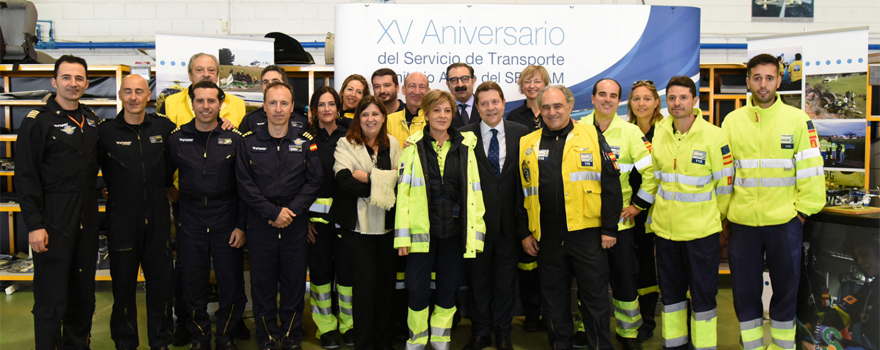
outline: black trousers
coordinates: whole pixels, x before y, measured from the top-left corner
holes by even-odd
[[[229,242],[232,229],[209,231],[193,229],[183,225],[179,235],[179,249],[182,259],[183,297],[189,317],[186,326],[192,335],[192,342],[209,345],[211,340],[211,321],[207,312],[210,272],[213,265],[219,289],[219,307],[215,314],[217,321],[215,338],[217,344],[224,344],[231,339],[230,336],[241,317],[247,302],[244,290],[243,265],[243,249],[230,247]]]
[[[34,306],[33,311],[34,317],[35,345],[37,350],[68,349],[88,349],[90,332],[95,305],[95,275],[98,246],[98,238],[96,229],[86,230],[78,229],[69,236],[47,228],[49,238],[48,251],[41,253],[34,253]]]
[[[109,255],[114,300],[110,323],[111,336],[115,343],[117,349],[134,349],[139,345],[136,293],[137,286],[138,268],[142,266],[145,278],[146,296],[147,327],[149,346],[158,347],[170,345],[173,334],[173,321],[171,310],[173,302],[172,275],[172,260],[170,248],[170,227],[166,227],[163,234],[155,234],[163,230],[154,230],[150,224],[137,224],[128,232],[111,232],[108,239],[112,240],[114,235],[129,234],[137,236],[133,249],[111,251]]]
[[[174,315],[176,316],[175,326],[185,326],[189,321],[189,313],[187,312],[183,297],[182,261],[179,247],[180,227],[180,201],[171,203],[173,222],[175,229],[175,235],[172,241],[172,248],[177,253],[174,258],[172,278],[173,282]]]
[[[637,285],[639,293],[638,301],[639,299],[640,312],[642,319],[642,324],[639,328],[639,337],[645,337],[652,335],[656,325],[656,321],[655,317],[657,300],[659,300],[659,290],[656,271],[654,234],[646,232],[645,224],[647,217],[647,210],[640,213],[635,219],[635,225],[633,228],[633,235],[636,246],[636,255],[638,259],[638,278]]]
[[[381,235],[366,235],[347,230],[343,230],[343,244],[352,269],[353,281],[353,305],[357,305],[354,314],[354,336],[355,348],[359,350],[383,349],[391,347],[393,338],[392,309],[393,293],[395,289],[395,268],[394,259],[397,255],[397,250],[393,248],[393,233],[388,233]]]
[[[429,301],[433,300],[434,304],[446,310],[455,307],[456,293],[461,283],[461,278],[463,270],[463,247],[460,237],[455,237],[444,239],[431,238],[428,253],[409,253],[405,275],[407,288],[409,292],[409,309],[420,312],[429,306]],[[432,300],[431,278],[432,271],[436,272],[434,295]]]
[[[626,229],[628,230],[618,231],[616,244],[608,250],[608,256],[610,276],[610,283],[613,293],[613,299],[622,302],[630,302],[638,300],[638,289],[637,285],[639,264],[636,254],[636,247],[632,229]],[[631,337],[624,329],[630,330],[624,320],[617,318],[618,326],[617,332],[621,337],[628,338],[636,337],[634,332]],[[623,315],[628,315],[628,310],[618,310],[615,305],[616,312],[620,312]],[[630,328],[634,331],[638,328]]]
[[[469,259],[465,264],[471,275],[470,289],[473,300],[472,327],[472,335],[477,336],[489,336],[490,331],[494,331],[496,335],[510,336],[515,298],[515,287],[516,267],[518,255],[518,247],[521,247],[516,238],[503,236],[499,230],[490,230],[486,233],[483,253],[477,254],[475,259]]]
[[[348,230],[337,229],[330,224],[316,223],[311,223],[319,233],[315,237],[315,242],[309,245],[308,252],[308,265],[310,282],[314,284],[321,285],[335,282],[344,286],[352,286],[352,273],[350,264],[347,258],[347,251],[342,238],[337,235]]]
[[[281,229],[271,227],[252,213],[249,217],[249,229],[247,233],[251,276],[253,311],[256,327],[256,341],[261,346],[273,346],[279,342],[290,344],[300,344],[303,336],[303,317],[308,247],[307,232],[307,216],[296,217],[288,227]],[[280,284],[280,305],[278,300]]]
[[[609,281],[609,271],[607,251],[601,247],[601,235],[598,227],[568,232],[564,218],[542,218],[541,223],[542,238],[539,244],[538,266],[543,297],[544,315],[548,319],[548,340],[552,349],[572,349],[572,337],[574,333],[570,300],[571,276],[575,275],[578,286],[578,297],[588,340],[587,344],[589,349],[613,349],[610,338],[610,317],[608,285]]]
[[[522,248],[521,242],[518,242],[519,257],[517,266],[518,268],[519,289],[520,297],[524,315],[527,319],[533,319],[537,320],[541,315],[541,305],[542,299],[540,287],[539,270],[537,264],[538,258],[530,255]]]

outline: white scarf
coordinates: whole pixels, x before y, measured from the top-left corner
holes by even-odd
[[[389,170],[383,170],[375,168],[365,145],[352,144],[344,137],[339,139],[334,156],[336,161],[333,168],[334,174],[345,169],[349,170],[353,173],[357,170],[363,171],[370,175],[371,190],[369,197],[360,198],[357,202],[357,223],[354,231],[364,234],[384,234],[391,231],[385,228],[385,217],[386,211],[392,208],[396,201],[394,191],[398,177],[398,172],[396,168]],[[399,143],[392,135],[388,135],[390,148],[389,152],[391,164],[394,168],[398,164],[401,153]]]

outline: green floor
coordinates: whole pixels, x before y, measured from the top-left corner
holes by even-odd
[[[20,290],[11,295],[0,295],[0,350],[21,350],[34,348],[33,333],[33,317],[31,313],[33,298],[31,285],[26,282],[19,282]],[[92,350],[110,350],[115,348],[108,327],[112,303],[111,286],[110,282],[98,282],[96,288],[96,308],[92,333]],[[718,349],[740,349],[738,340],[739,334],[738,322],[733,311],[731,288],[722,286],[718,294]],[[548,349],[545,333],[527,333],[521,330],[522,317],[516,317],[513,322],[513,332],[512,339],[516,349]],[[469,320],[464,320],[452,332],[452,349],[462,349],[470,337]],[[307,335],[303,344],[304,350],[321,349],[318,340],[314,338],[315,326],[306,307],[305,331]],[[140,349],[147,349],[143,289],[139,288],[138,295],[139,315],[139,330],[142,338]],[[657,316],[658,326],[654,338],[643,344],[645,349],[660,349],[659,316]],[[238,341],[239,348],[245,350],[258,348],[253,340]],[[254,328],[253,317],[248,317],[245,321],[253,333]],[[765,326],[765,344],[769,344],[769,330]],[[395,343],[396,349],[403,349],[403,343]],[[172,349],[188,349],[188,347],[172,347]],[[245,316],[251,316],[249,309]]]

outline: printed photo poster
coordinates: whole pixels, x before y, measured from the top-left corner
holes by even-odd
[[[870,149],[866,135],[868,128],[866,121],[867,110],[868,60],[868,27],[843,29],[753,38],[748,38],[748,54],[750,58],[761,53],[771,54],[783,63],[782,81],[779,93],[784,103],[801,108],[812,120],[819,140],[819,148],[823,155],[825,169],[848,172],[859,172],[863,176],[869,164],[866,155]]]
[[[156,93],[185,89],[190,83],[187,64],[192,55],[202,52],[211,54],[218,58],[220,65],[217,84],[226,92],[234,94],[248,102],[262,102],[262,89],[260,85],[259,76],[262,69],[274,63],[274,38],[263,38],[228,36],[196,35],[160,32],[156,34]]]
[[[814,7],[813,0],[748,0],[752,2],[752,20],[756,22],[812,22],[814,15]]]
[[[819,140],[819,147],[824,159],[824,170],[852,171],[865,171],[865,157],[867,148],[866,135],[866,120],[812,120]]]

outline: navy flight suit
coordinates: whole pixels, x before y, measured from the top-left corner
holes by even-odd
[[[98,137],[97,128],[98,117],[82,103],[77,110],[69,111],[62,109],[55,100],[56,95],[52,94],[46,104],[31,111],[22,122],[15,148],[16,169],[15,186],[27,232],[45,228],[49,238],[46,252],[34,254],[34,325],[36,349],[87,349],[95,306],[95,275],[98,246],[98,192],[96,187],[98,167],[96,154]]]
[[[267,128],[263,127],[246,134],[238,148],[236,171],[240,195],[247,206],[247,241],[249,250],[254,319],[256,326],[256,339],[261,348],[274,348],[279,341],[287,349],[301,345],[308,244],[307,236],[310,206],[315,201],[323,179],[323,170],[312,135],[297,128],[290,127],[286,136],[277,140],[269,135]],[[296,216],[291,224],[281,229],[271,226],[268,222],[276,220],[283,207],[290,209]],[[276,302],[279,282],[281,295],[280,308]]]
[[[209,279],[212,261],[219,288],[219,307],[215,314],[217,321],[215,343],[222,346],[231,340],[231,333],[240,320],[248,299],[244,292],[243,263],[243,249],[230,247],[229,242],[231,233],[237,228],[245,231],[245,225],[236,185],[235,162],[237,147],[243,138],[237,130],[222,130],[220,122],[212,131],[205,133],[197,132],[194,119],[175,130],[168,138],[170,168],[179,170],[180,210],[180,232],[178,236],[183,274],[183,295],[189,319],[185,324],[192,335],[192,342],[204,344],[204,348],[210,348],[211,324],[207,311]]]
[[[172,336],[172,260],[170,244],[170,219],[167,189],[171,184],[173,172],[166,171],[165,162],[165,141],[176,125],[166,118],[147,113],[141,125],[128,125],[123,116],[124,112],[119,112],[115,119],[103,120],[99,123],[98,159],[109,194],[107,204],[109,256],[114,299],[110,324],[111,336],[118,349],[132,349],[138,346],[138,322],[136,296],[138,268],[142,265],[146,280],[147,324],[149,345],[155,348],[170,345]]]

